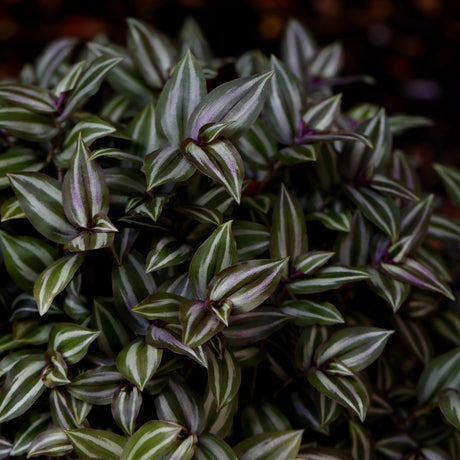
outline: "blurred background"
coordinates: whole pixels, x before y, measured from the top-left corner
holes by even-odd
[[[125,18],[131,16],[144,20],[171,36],[175,36],[186,16],[193,16],[201,26],[218,56],[235,56],[252,48],[260,48],[267,53],[278,53],[280,39],[288,19],[293,16],[309,27],[321,45],[336,40],[343,41],[346,52],[345,75],[368,74],[376,78],[376,85],[354,84],[345,90],[344,106],[348,107],[361,101],[369,101],[385,106],[389,113],[402,112],[427,116],[435,121],[434,127],[417,129],[399,138],[396,144],[419,160],[426,186],[437,186],[438,180],[429,165],[433,160],[460,165],[460,0],[209,0],[0,0],[0,78],[17,75],[23,63],[32,60],[47,42],[60,36],[73,36],[85,41],[103,32],[115,41],[123,45],[126,35]]]

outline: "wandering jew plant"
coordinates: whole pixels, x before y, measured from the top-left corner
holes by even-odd
[[[18,80],[0,83],[0,164],[1,212],[0,458],[49,458],[125,460],[447,459],[460,459],[460,317],[450,285],[459,263],[460,222],[441,214],[442,199],[423,191],[412,159],[392,139],[407,129],[430,124],[426,118],[386,114],[383,108],[365,103],[343,112],[340,94],[333,94],[333,86],[351,80],[339,77],[344,53],[338,42],[321,48],[298,22],[290,21],[282,43],[281,59],[252,50],[231,61],[215,58],[196,23],[187,19],[175,43],[139,20],[129,19],[127,47],[114,46],[103,37],[78,49],[73,39],[53,41],[32,65],[25,66]],[[439,164],[434,166],[450,200],[460,207],[460,170]],[[236,73],[232,80],[222,83],[222,65]]]

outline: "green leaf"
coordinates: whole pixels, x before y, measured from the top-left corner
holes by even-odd
[[[173,444],[183,429],[181,425],[170,422],[153,420],[145,424],[129,439],[124,448],[121,457],[117,457],[121,460],[152,460],[156,459]]]
[[[104,232],[100,232],[96,230],[97,223],[95,223],[94,231],[90,230],[84,230],[71,240],[64,245],[64,249],[65,249],[71,252],[84,252],[92,250],[96,250],[112,246],[115,234],[113,224],[106,218],[108,222],[110,233]],[[97,222],[97,217],[103,217],[98,215],[95,220]]]
[[[146,273],[159,270],[163,268],[177,265],[190,259],[192,255],[192,250],[190,246],[186,244],[182,244],[174,238],[166,235],[165,237],[161,238],[152,250],[147,254]]]
[[[36,457],[40,457],[45,455],[50,456],[62,456],[68,454],[73,451],[73,447],[69,441],[63,429],[59,428],[50,428],[47,430],[42,432],[34,439],[29,448],[27,458]]]
[[[425,117],[420,116],[416,116],[404,114],[394,114],[388,118],[391,133],[394,135],[398,135],[403,133],[410,129],[421,127],[432,126],[434,122],[430,119]]]
[[[125,376],[129,381],[137,386],[142,392],[147,382],[152,378],[160,363],[163,352],[141,341],[135,341],[128,345],[121,351],[117,357],[117,367],[121,374]]]
[[[143,157],[160,147],[160,141],[155,127],[156,125],[156,120],[155,107],[152,99],[150,100],[131,122],[128,127],[128,132],[134,144],[133,154],[136,156]]]
[[[239,220],[233,224],[233,233],[237,246],[238,260],[246,260],[254,258],[266,251],[269,247],[270,232],[268,230],[266,226],[258,223],[247,221]]]
[[[452,389],[447,388],[439,393],[439,402],[440,408],[444,416],[448,421],[451,424],[458,430],[460,430],[460,395],[459,391]]]
[[[54,124],[52,119],[45,115],[39,114],[23,108],[9,107],[0,107],[0,129],[3,129],[12,135],[18,138],[36,142],[40,142],[49,140],[56,136],[58,129]]]
[[[158,460],[191,460],[194,455],[195,448],[198,438],[193,432],[183,439],[176,440],[169,448],[158,457]]]
[[[375,457],[374,446],[371,439],[369,432],[362,425],[349,421],[349,429],[350,435],[352,442],[352,447],[351,451],[354,459],[371,460]]]
[[[383,274],[372,268],[368,268],[369,275],[371,275],[367,282],[373,291],[389,303],[394,312],[397,312],[401,305],[405,302],[409,295],[410,291],[410,285],[403,283]]]
[[[217,225],[218,226],[222,224],[223,218],[222,213],[216,210],[207,208],[203,206],[195,205],[188,205],[175,208],[174,211],[179,213],[187,217],[187,218],[195,220],[201,223]]]
[[[447,166],[439,164],[434,164],[434,168],[441,178],[443,184],[446,190],[449,197],[456,206],[460,207],[460,200],[459,196],[460,192],[460,169],[453,166]]]
[[[241,442],[234,447],[234,451],[239,460],[276,460],[282,458],[290,459],[295,457],[299,451],[303,433],[303,430],[294,430],[290,431],[277,431],[269,433],[263,433],[249,438]]]
[[[118,385],[122,382],[123,378],[121,374],[116,370],[115,366],[103,366],[92,369],[81,374],[74,378],[71,384],[66,387],[69,393],[76,398],[91,404],[98,405],[107,405],[111,403],[113,394]]]
[[[433,214],[427,231],[427,237],[434,240],[450,242],[456,242],[460,241],[460,223],[458,220],[439,215]],[[2,221],[4,220],[3,213],[3,206],[2,209]]]
[[[335,375],[329,375],[318,369],[311,369],[308,374],[308,378],[311,384],[319,391],[339,404],[350,409],[358,416],[361,421],[365,420],[370,401],[367,391],[363,383],[359,380],[357,376],[351,377],[346,377]]]
[[[186,159],[190,162],[201,172],[212,179],[222,184],[228,192],[235,200],[239,205],[241,198],[242,188],[242,184],[244,176],[244,165],[239,153],[233,145],[226,139],[218,139],[210,143],[203,146],[193,140],[187,139],[181,146],[181,150]]]
[[[311,251],[300,255],[295,258],[294,266],[295,270],[301,271],[304,275],[310,274],[314,272],[328,262],[336,253],[329,251]]]
[[[181,296],[172,293],[162,292],[157,292],[147,297],[135,307],[134,307],[132,311],[141,315],[150,320],[161,320],[171,324],[179,324],[179,320],[178,318],[180,305],[185,299]]]
[[[91,458],[98,459],[102,458],[106,460],[119,460],[121,456],[127,440],[121,436],[111,432],[107,431],[84,428],[80,429],[70,430],[65,430],[65,434],[78,454],[87,458]]]
[[[310,368],[315,350],[323,343],[327,340],[327,331],[325,326],[314,326],[310,327],[304,328],[297,342],[295,353],[295,360],[297,368],[304,371],[308,370]]]
[[[68,367],[61,353],[58,352],[52,349],[49,349],[45,352],[44,357],[47,363],[45,367],[42,369],[41,376],[42,381],[47,388],[54,388],[60,386],[66,385],[71,382],[68,377]]]
[[[74,364],[82,359],[86,354],[91,343],[99,336],[100,332],[85,328],[75,324],[69,323],[59,323],[53,327],[50,333],[49,342],[49,347],[61,353],[63,357],[68,364]]]
[[[35,438],[46,429],[49,423],[50,419],[49,413],[33,412],[27,418],[17,432],[15,436],[14,444],[13,444],[9,453],[13,456],[18,456],[26,453],[29,449],[34,439]]]
[[[92,405],[75,398],[65,390],[54,388],[50,393],[49,401],[53,423],[57,426],[68,429],[81,428],[87,423],[86,419],[92,407]]]
[[[273,259],[290,257],[291,266],[297,256],[308,251],[308,244],[305,220],[302,209],[296,198],[289,193],[282,183],[280,194],[273,210],[270,243],[270,255]],[[286,270],[285,276],[288,274]]]
[[[231,122],[219,123],[209,123],[200,128],[198,138],[201,142],[205,143],[209,143],[217,139],[228,126],[234,122],[232,120]]]
[[[202,403],[198,396],[179,378],[175,378],[170,380],[168,384],[158,396],[155,400],[155,406],[159,419],[183,424],[189,431],[198,435],[203,431],[205,422],[205,416]]]
[[[286,165],[290,166],[302,163],[309,161],[316,161],[317,157],[317,149],[314,145],[302,144],[292,146],[283,148],[277,152],[277,157]]]
[[[405,186],[402,182],[390,177],[388,177],[382,174],[375,174],[372,178],[370,182],[370,186],[374,189],[380,192],[388,195],[394,198],[400,198],[404,200],[414,201],[418,201],[419,197],[411,190]]]
[[[58,243],[65,243],[77,234],[77,230],[70,224],[65,216],[62,204],[62,197],[61,186],[58,181],[50,177],[40,173],[30,172],[9,174],[8,177],[23,211],[36,230],[49,239]]]
[[[113,419],[126,435],[131,436],[135,430],[136,420],[140,410],[142,402],[142,393],[137,386],[129,384],[121,384],[115,391],[112,400],[111,410]]]
[[[339,114],[341,104],[342,94],[338,94],[314,103],[316,104],[310,106],[307,111],[303,114],[302,118],[306,129],[310,129],[322,131],[330,128]]]
[[[186,160],[177,146],[169,146],[154,151],[146,156],[144,160],[144,168],[148,184],[147,189],[150,190],[163,184],[169,182],[181,182],[190,178],[195,173],[195,167]]]
[[[353,372],[358,372],[369,366],[373,362],[380,356],[386,343],[390,336],[394,331],[390,331],[378,328],[364,327],[353,327],[346,328],[334,333],[330,338],[317,349],[315,359],[317,367],[321,367],[331,360],[338,360]]]
[[[438,396],[441,390],[448,388],[455,390],[460,391],[460,348],[454,348],[448,352],[434,358],[425,368],[417,384],[417,396],[421,403],[434,402]]]
[[[154,88],[161,88],[168,77],[169,70],[173,65],[175,61],[175,52],[173,46],[165,36],[145,23],[130,17],[127,21],[129,29],[128,38],[128,48],[136,66],[139,72],[147,83]]]
[[[232,428],[233,424],[233,420],[238,408],[238,397],[236,397],[227,405],[218,410],[217,409],[217,403],[212,392],[207,387],[204,399],[204,403],[203,403],[206,416],[206,423],[205,432],[216,436],[221,439],[227,436]],[[206,435],[200,435],[199,439],[203,436],[207,436]]]
[[[258,406],[249,405],[244,408],[241,415],[241,423],[243,432],[246,437],[249,437],[263,433],[278,431],[283,431],[292,429],[290,422],[283,414],[281,411],[271,404],[266,402]]]
[[[198,249],[195,253],[190,263],[189,276],[190,287],[195,297],[201,299],[206,299],[206,290],[210,280],[218,273],[225,268],[233,264],[237,261],[236,245],[231,230],[232,221],[229,221],[224,224],[220,225],[205,241]]]
[[[15,195],[5,201],[1,206],[0,210],[1,216],[1,222],[4,222],[10,220],[18,219],[22,219],[26,218],[26,214],[22,210],[20,206],[19,201]]]
[[[216,436],[212,434],[204,434],[199,437],[198,440],[193,458],[193,460],[238,460],[235,454],[229,446],[223,440]]]
[[[237,263],[219,272],[210,282],[208,286],[207,298],[211,301],[216,301],[227,300],[232,302],[235,313],[240,313],[247,312],[256,308],[268,298],[275,290],[287,265],[288,259],[281,259],[279,260],[254,260]]]
[[[272,71],[258,76],[240,78],[220,85],[203,98],[191,115],[186,131],[187,136],[197,140],[200,128],[209,123],[223,123],[232,122],[222,132],[223,136],[236,139],[245,133],[257,119],[262,109],[267,91],[268,83],[272,75]]]
[[[40,377],[42,370],[46,363],[41,355],[33,355],[23,359],[16,364],[8,373],[1,392],[0,393],[0,423],[13,419],[25,413],[35,402],[44,391],[45,387]]]
[[[38,277],[34,286],[34,296],[37,302],[38,310],[41,316],[47,312],[56,296],[65,289],[83,262],[85,257],[84,254],[76,254],[62,257],[47,267]]]
[[[212,51],[208,42],[199,25],[193,17],[186,17],[179,34],[180,48],[180,56],[184,55],[190,49],[198,59],[206,62],[212,58]]]
[[[299,326],[310,326],[316,324],[322,324],[327,325],[343,323],[345,322],[341,314],[333,305],[328,302],[316,302],[305,300],[286,300],[281,305],[281,311],[288,317],[292,319],[293,323]]]
[[[136,163],[143,163],[142,158],[136,156],[118,149],[113,148],[109,147],[110,148],[102,148],[94,151],[90,156],[89,160],[91,161],[101,157],[111,158],[116,159],[122,161],[128,161]]]
[[[33,171],[39,171],[45,164],[37,153],[30,149],[17,147],[13,147],[0,155],[0,189],[2,189],[10,186],[8,179],[7,174],[16,172]]]
[[[433,345],[427,332],[420,323],[411,320],[407,318],[402,318],[397,314],[393,318],[398,335],[402,337],[407,344],[409,348],[425,365],[428,364],[432,357],[433,351]]]
[[[4,262],[8,273],[17,285],[25,291],[31,292],[35,282],[42,271],[55,260],[57,255],[54,249],[44,242],[35,238],[26,236],[18,236],[14,237],[0,230],[0,241],[2,249]]]
[[[77,84],[80,78],[86,64],[86,61],[81,61],[72,65],[57,83],[52,90],[52,94],[55,98],[56,106],[60,102],[59,99],[62,93],[66,93],[73,90]]]
[[[319,211],[312,213],[307,216],[309,220],[315,220],[320,222],[326,227],[332,230],[344,232],[349,232],[351,227],[352,216],[350,211],[339,211],[327,210],[323,212]]]

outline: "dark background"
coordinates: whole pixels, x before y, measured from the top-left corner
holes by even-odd
[[[429,165],[433,160],[460,166],[460,0],[454,0],[236,0],[35,0],[0,0],[0,78],[17,75],[23,63],[32,60],[46,43],[59,36],[75,36],[84,41],[99,33],[107,33],[112,40],[123,44],[126,36],[125,17],[132,16],[144,20],[170,35],[175,36],[185,17],[190,14],[199,22],[208,37],[216,54],[220,56],[237,55],[249,49],[257,47],[268,53],[278,53],[280,38],[289,17],[296,17],[310,28],[321,45],[341,39],[346,49],[345,74],[370,74],[376,78],[376,85],[355,84],[345,89],[344,105],[348,107],[360,101],[374,102],[386,107],[389,113],[403,112],[428,116],[437,123],[432,127],[417,129],[398,139],[396,145],[402,148],[420,161],[422,175],[427,186],[436,186],[438,182]]]

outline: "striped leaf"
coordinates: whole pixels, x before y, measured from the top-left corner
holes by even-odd
[[[226,437],[229,433],[233,425],[233,421],[238,409],[238,397],[236,397],[227,405],[218,410],[216,401],[213,394],[207,386],[203,404],[206,417],[206,426],[205,428],[206,434],[200,436],[200,438],[209,434],[215,435],[221,439]]]
[[[113,244],[115,234],[114,231],[115,228],[106,216],[96,216],[99,217],[105,217],[107,224],[107,230],[104,229],[104,232],[99,232],[94,226],[92,230],[84,230],[64,245],[64,249],[70,252],[83,252],[101,249],[112,246]],[[97,222],[96,218],[94,222]],[[110,231],[110,234],[106,231]]]
[[[148,273],[162,269],[162,268],[174,266],[190,259],[192,255],[192,250],[190,246],[186,244],[182,244],[170,236],[162,237],[155,246],[147,255],[146,267],[145,271]]]
[[[280,142],[285,145],[292,145],[293,139],[298,136],[301,124],[301,111],[305,101],[305,95],[300,83],[296,76],[280,61],[276,57],[272,56],[271,61],[271,67],[275,73],[270,83],[264,110],[264,119],[270,132]]]
[[[427,365],[431,359],[433,354],[433,345],[429,335],[419,322],[413,321],[407,318],[402,318],[398,315],[394,315],[394,319],[395,327],[399,336],[401,336],[408,346],[411,351],[421,360],[424,365]]]
[[[408,297],[410,292],[410,288],[408,284],[396,280],[379,272],[372,268],[368,268],[368,270],[370,277],[367,281],[370,288],[378,295],[389,303],[394,312],[397,312],[400,307]]]
[[[84,72],[72,91],[67,97],[64,104],[64,107],[57,119],[58,123],[64,121],[73,112],[84,105],[89,98],[97,92],[103,80],[108,72],[122,60],[118,57],[107,57],[103,56],[92,61]]]
[[[47,388],[54,388],[58,386],[62,386],[70,383],[68,376],[68,366],[62,356],[62,354],[52,349],[49,349],[45,352],[44,357],[47,363],[42,370],[41,375],[42,382],[44,383]]]
[[[144,160],[144,168],[148,184],[147,189],[150,190],[163,184],[169,182],[181,182],[190,178],[195,173],[195,167],[186,160],[177,146],[169,146],[154,151],[146,156]]]
[[[195,447],[198,439],[196,435],[193,433],[183,439],[179,439],[174,442],[170,447],[157,458],[159,460],[191,460],[194,455]]]
[[[55,105],[59,107],[62,100],[58,98],[60,98],[62,93],[66,93],[74,89],[78,82],[84,69],[86,63],[85,61],[81,61],[72,65],[60,79],[57,83],[52,90],[52,94],[55,99]]]
[[[311,277],[294,279],[295,280],[287,285],[289,291],[295,294],[308,294],[317,293],[340,288],[346,283],[368,279],[369,277],[367,270],[342,266],[331,266],[319,270]]]
[[[226,268],[217,274],[209,283],[207,295],[208,300],[215,301],[226,300],[232,302],[235,313],[249,312],[257,307],[262,303],[275,291],[287,264],[288,259],[283,259],[275,260],[253,260],[238,263]]]
[[[273,210],[270,243],[270,256],[273,258],[283,258],[290,257],[291,266],[297,256],[308,251],[308,244],[305,220],[302,209],[296,198],[289,193],[282,183],[280,194]],[[288,274],[286,270],[285,276]]]
[[[234,399],[238,392],[241,382],[241,368],[231,352],[227,350],[224,351],[221,357],[217,356],[213,351],[209,350],[207,355],[208,361],[208,384],[216,400],[218,408],[219,409],[228,404]]]
[[[439,402],[440,408],[444,416],[450,424],[452,424],[456,429],[460,431],[460,395],[459,391],[452,389],[444,389],[439,395]]]
[[[27,458],[46,456],[57,457],[68,454],[73,451],[73,447],[69,441],[63,429],[59,428],[49,428],[49,429],[39,434],[33,441],[28,449]]]
[[[244,176],[244,165],[239,153],[233,145],[226,139],[218,139],[203,146],[192,140],[186,140],[181,146],[181,150],[186,159],[196,167],[201,172],[212,179],[222,184],[228,192],[239,205],[242,191],[242,184]]]
[[[35,113],[27,109],[16,107],[0,107],[0,129],[3,129],[12,135],[20,139],[24,139],[30,141],[40,142],[49,140],[56,136],[58,129],[54,124],[52,118],[42,114]]]
[[[222,213],[216,210],[197,205],[188,205],[175,208],[175,212],[177,212],[184,215],[188,218],[193,219],[199,222],[204,223],[209,223],[217,226],[222,224],[223,218]]]
[[[323,131],[329,129],[339,114],[341,105],[342,94],[331,96],[318,102],[309,107],[302,117],[305,128],[314,130]]]
[[[330,338],[317,349],[315,359],[317,367],[322,367],[329,361],[333,359],[339,361],[353,372],[358,372],[369,366],[379,357],[382,352],[384,347],[390,336],[395,331],[390,331],[378,328],[364,327],[349,327],[334,333]]]
[[[291,430],[289,431],[277,431],[270,433],[263,433],[249,438],[239,443],[233,449],[239,460],[276,460],[282,458],[288,459],[293,458],[298,454],[303,434],[303,430]]]
[[[389,117],[389,121],[390,129],[393,135],[398,135],[403,133],[410,129],[420,127],[424,127],[433,125],[433,121],[428,118],[420,116],[416,116],[404,114],[395,114]]]
[[[153,347],[162,349],[166,348],[178,354],[187,356],[206,368],[208,366],[204,352],[201,347],[192,348],[183,344],[181,341],[181,337],[179,333],[171,329],[167,329],[162,327],[152,326],[148,331],[146,337],[146,342]]]
[[[281,305],[281,310],[285,315],[291,319],[293,323],[299,326],[309,326],[317,324],[327,325],[344,323],[345,322],[341,314],[333,305],[328,302],[317,302],[305,300],[286,300]]]
[[[168,77],[169,69],[174,65],[175,54],[173,46],[163,34],[147,25],[148,24],[130,17],[127,21],[129,29],[128,34],[128,48],[136,66],[145,81],[153,88],[161,88]]]
[[[217,228],[196,251],[191,260],[189,270],[189,277],[190,287],[194,296],[199,299],[206,299],[206,290],[210,280],[219,272],[237,261],[236,244],[231,231],[232,221],[228,221]]]
[[[40,378],[42,370],[46,363],[41,355],[32,355],[23,359],[13,366],[13,367],[8,373],[0,393],[0,423],[13,419],[25,413],[36,401],[46,388]]]
[[[137,386],[129,384],[121,384],[115,391],[112,399],[111,408],[112,416],[117,424],[126,435],[131,436],[135,430],[136,420],[142,404],[142,393]]]
[[[41,433],[46,430],[50,420],[49,413],[43,412],[32,412],[19,429],[15,436],[14,442],[10,448],[9,454],[12,456],[18,456],[27,453],[34,439]]]
[[[22,209],[36,230],[52,241],[59,243],[65,243],[77,234],[77,230],[70,224],[65,216],[62,204],[62,197],[61,186],[58,181],[50,177],[40,173],[30,172],[9,174],[8,177]]]
[[[283,148],[277,153],[277,157],[286,165],[290,166],[306,162],[316,161],[317,157],[317,149],[314,145],[302,144],[298,144],[293,146]]]
[[[75,324],[69,323],[59,323],[51,329],[49,340],[49,347],[61,353],[67,364],[73,364],[81,360],[86,354],[91,343],[96,340],[100,332],[85,328]]]
[[[205,79],[198,63],[189,50],[181,61],[177,64],[162,91],[158,100],[157,108],[158,132],[173,145],[177,145],[184,139],[186,125],[193,111],[206,94],[206,88]]]
[[[93,151],[89,159],[90,161],[103,157],[116,159],[122,161],[128,161],[136,163],[142,163],[143,159],[136,156],[118,149],[113,148],[109,147],[110,148],[103,148]]]
[[[332,230],[344,232],[350,232],[352,216],[350,211],[341,211],[327,210],[323,212],[319,211],[311,213],[307,216],[308,220],[312,220],[321,222],[324,226]]]
[[[413,285],[422,289],[433,291],[441,293],[451,300],[455,299],[450,289],[446,283],[438,278],[434,273],[419,262],[413,259],[407,258],[403,263],[399,264],[381,263],[380,267],[383,273],[388,275],[397,280]]]
[[[40,274],[35,283],[34,288],[34,297],[36,300],[39,313],[43,315],[47,312],[56,296],[65,289],[83,262],[85,257],[84,254],[76,254],[62,257],[50,265]]]
[[[49,401],[53,422],[56,426],[68,429],[81,428],[87,423],[86,418],[92,407],[90,404],[75,398],[66,391],[55,388],[50,392]]]
[[[457,333],[460,327],[460,315],[454,311],[449,310],[440,312],[437,316],[432,318],[432,324],[437,333],[442,336],[444,340],[455,346],[460,346],[460,337]]]
[[[430,361],[423,371],[417,384],[417,394],[418,398],[421,403],[435,402],[441,390],[448,388],[455,390],[460,391],[460,348],[455,348],[439,356]]]
[[[26,218],[26,214],[23,212],[18,200],[16,196],[13,196],[5,201],[1,206],[0,210],[1,218],[1,222],[5,222],[9,220],[22,219]]]
[[[326,46],[319,51],[311,61],[309,67],[309,73],[317,77],[320,77],[326,79],[336,77],[342,66],[344,58],[342,44],[335,42]]]
[[[18,236],[14,237],[3,231],[0,231],[0,241],[5,265],[9,275],[20,288],[27,292],[31,292],[38,277],[43,270],[54,261],[57,255],[54,249],[46,243],[36,238],[25,236]]]
[[[0,458],[3,459],[8,458],[10,455],[12,443],[9,440],[2,436],[0,436]]]
[[[147,382],[152,378],[160,363],[163,352],[149,345],[142,341],[135,341],[126,346],[118,355],[116,360],[118,371],[132,383],[136,385],[142,392]]]
[[[212,50],[202,30],[199,25],[193,17],[186,17],[183,23],[179,34],[180,50],[180,55],[183,55],[190,49],[197,58],[206,62],[212,58]]]
[[[247,221],[241,221],[239,220],[233,224],[233,233],[237,247],[238,259],[242,261],[257,257],[269,248],[270,233],[267,227],[259,223]]]
[[[349,430],[352,443],[352,447],[351,451],[352,455],[355,460],[371,460],[375,458],[374,446],[371,440],[369,432],[362,425],[349,421]]]
[[[374,191],[368,188],[362,187],[356,187],[346,186],[346,191],[349,197],[366,218],[373,223],[386,234],[391,238],[394,243],[398,237],[400,221],[398,209],[395,202],[390,198],[385,197]]]
[[[88,458],[112,460],[119,460],[121,456],[127,440],[121,436],[111,432],[107,431],[84,428],[80,429],[70,430],[64,430],[65,434],[77,453],[81,456]]]
[[[252,125],[258,117],[262,109],[265,99],[267,91],[268,83],[272,75],[272,71],[258,76],[240,78],[220,85],[203,98],[191,115],[186,130],[186,136],[190,137],[197,140],[200,128],[209,123],[223,123],[232,122],[222,132],[223,136],[236,139],[244,134]]]
[[[160,320],[172,324],[179,324],[179,308],[181,304],[185,299],[181,296],[172,293],[162,292],[156,292],[147,297],[135,307],[134,307],[132,311],[141,315],[150,320]]]
[[[160,142],[158,134],[156,130],[156,120],[155,107],[152,99],[150,100],[131,122],[128,127],[128,132],[134,144],[133,153],[136,156],[143,157],[160,147]]]
[[[219,319],[210,310],[206,302],[202,301],[185,300],[181,305],[179,313],[179,318],[183,328],[182,341],[187,347],[196,347],[204,344],[224,328],[224,322]]]
[[[295,258],[294,266],[295,270],[300,272],[305,275],[312,273],[325,264],[336,254],[330,251],[311,251],[300,255]]]
[[[0,189],[2,189],[10,186],[8,179],[7,174],[16,172],[33,171],[39,171],[45,164],[37,153],[30,149],[17,147],[8,149],[5,153],[0,154]]]
[[[90,404],[99,405],[107,405],[111,403],[114,392],[123,379],[122,375],[116,370],[115,366],[102,366],[90,370],[79,375],[73,379],[71,384],[67,386],[68,392],[74,397]]]
[[[431,218],[427,232],[427,237],[434,240],[450,242],[456,242],[460,241],[460,223],[458,220],[439,215],[433,214]],[[4,220],[3,215],[3,206],[2,209],[2,221]]]
[[[174,443],[183,429],[181,425],[170,422],[153,420],[145,424],[138,430],[134,434],[127,442],[120,457],[116,457],[122,460],[152,460],[156,459]]]
[[[243,432],[246,437],[249,437],[263,433],[278,431],[283,431],[292,429],[291,424],[281,411],[271,404],[266,402],[258,406],[249,405],[245,407],[241,414],[241,423]]]
[[[168,384],[158,396],[155,400],[155,406],[159,419],[183,424],[189,431],[198,435],[203,431],[205,422],[205,416],[202,401],[183,381],[178,378],[170,379]]]
[[[315,350],[323,343],[327,340],[327,331],[325,326],[312,326],[304,329],[298,339],[295,351],[295,360],[297,368],[304,371],[308,370],[311,365]]]
[[[365,419],[370,402],[368,393],[363,383],[357,376],[351,377],[346,377],[335,375],[329,375],[318,369],[311,369],[308,374],[308,378],[311,384],[319,391],[329,398],[335,401],[339,404],[353,411],[358,416],[361,421]]]
[[[236,68],[238,75],[244,77],[248,76],[262,73],[268,71],[270,66],[269,60],[263,52],[259,50],[255,49],[247,52],[240,56],[236,61]]]
[[[453,166],[447,166],[439,164],[434,164],[433,166],[436,171],[439,175],[446,190],[449,197],[456,206],[460,207],[460,200],[459,196],[460,190],[460,169]]]
[[[419,197],[410,189],[408,188],[398,180],[391,177],[388,177],[382,174],[375,174],[372,178],[370,182],[371,187],[376,190],[384,194],[386,194],[394,198],[400,198],[404,200],[414,201],[418,201]]]
[[[235,454],[229,446],[223,440],[218,437],[211,434],[205,434],[198,437],[198,442],[196,446],[194,455],[192,460],[238,460]]]

